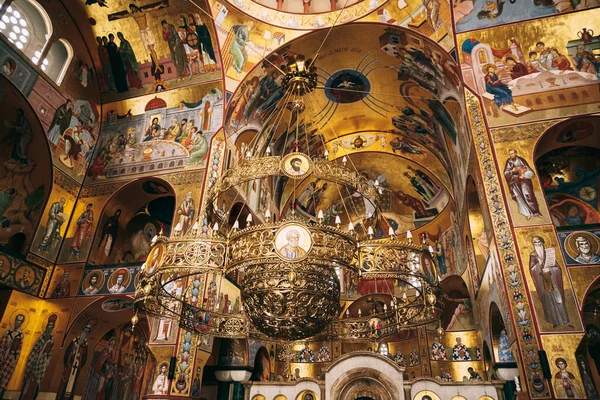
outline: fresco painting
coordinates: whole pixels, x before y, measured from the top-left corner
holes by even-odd
[[[592,147],[576,145],[578,141],[567,143],[575,146],[556,143],[563,146],[549,151],[536,160],[536,165],[539,172],[546,200],[553,223],[557,228],[566,229],[587,225],[600,224],[599,204],[597,195],[600,181],[600,164],[598,160],[600,149]],[[582,120],[577,126],[579,134],[582,136],[594,129],[594,125]]]
[[[524,260],[528,260],[526,266],[526,276],[532,295],[538,299],[534,304],[539,323],[540,330],[548,332],[567,332],[581,330],[581,320],[576,307],[572,289],[566,271],[565,263],[561,253],[558,241],[552,230],[547,228],[543,229],[539,228],[519,228],[517,234],[521,255]],[[514,296],[523,296],[519,293],[514,293]]]
[[[583,10],[591,8],[600,7],[600,3],[596,0],[583,0],[574,2],[557,0],[543,0],[531,2],[520,2],[513,0],[504,1],[502,0],[463,0],[455,3],[453,7],[455,26],[456,32],[461,32],[492,27],[492,26],[518,22],[530,19],[534,19],[567,12]],[[583,33],[587,30],[583,28]]]
[[[8,247],[19,253],[25,253],[33,240],[34,231],[40,220],[49,194],[52,187],[52,172],[50,154],[44,138],[44,131],[31,107],[21,93],[4,77],[0,75],[0,106],[3,110],[3,120],[0,130],[0,139],[2,143],[0,150],[0,244]]]
[[[54,182],[52,193],[51,193],[45,210],[40,222],[39,228],[35,236],[31,251],[41,257],[51,260],[55,260],[57,256],[64,238],[74,205],[80,186],[57,169],[55,169],[53,178]]]
[[[53,276],[48,286],[48,290],[46,294],[46,298],[56,299],[74,296],[76,295],[81,276],[85,266],[81,264],[79,265],[57,266],[54,270]]]
[[[196,91],[188,91],[180,95],[191,94],[190,98],[177,98],[173,95],[164,97],[160,95],[148,97],[145,104],[138,103],[144,108],[132,113],[130,109],[124,117],[118,114],[118,107],[127,107],[127,103],[119,104],[117,108],[109,109],[106,119],[102,127],[103,139],[94,154],[92,163],[87,173],[88,180],[92,181],[100,179],[116,178],[143,173],[154,173],[177,169],[205,167],[211,138],[221,124],[223,101],[222,92],[214,85],[201,88],[200,93]]]
[[[93,268],[89,267],[84,271],[80,287],[78,291],[78,295],[124,294],[135,292],[135,283],[137,280],[137,275],[140,271],[140,267],[116,268]]]
[[[86,7],[95,22],[93,33],[96,39],[95,48],[91,51],[97,68],[97,77],[104,103],[151,93],[157,93],[181,87],[217,80],[221,77],[220,55],[211,18],[207,16],[204,2],[199,2],[201,9],[195,4],[164,0],[137,5],[126,1],[112,2],[108,7]]]
[[[600,21],[596,10],[590,10],[528,23],[530,35],[521,37],[509,26],[495,27],[485,31],[457,34],[459,53],[465,83],[482,98],[488,121],[493,126],[520,123],[557,116],[556,109],[560,109],[560,115],[566,116],[589,112],[597,108],[600,98],[597,94],[600,83],[600,64],[593,54],[598,50],[597,42],[582,39],[581,21],[586,21],[595,28]],[[561,23],[553,23],[559,19]]]

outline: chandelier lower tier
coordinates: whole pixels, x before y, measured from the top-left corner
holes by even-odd
[[[301,151],[300,146],[304,141],[296,129],[294,150],[273,156],[267,142],[261,156],[253,157],[249,151],[237,166],[228,170],[218,179],[211,180],[205,197],[206,215],[185,233],[176,226],[171,237],[155,237],[136,288],[135,311],[163,318],[176,319],[182,328],[202,334],[231,338],[253,337],[262,340],[377,340],[395,335],[402,330],[434,323],[440,318],[443,301],[430,249],[413,242],[409,231],[405,240],[398,238],[391,228],[387,239],[374,239],[372,229],[355,230],[351,214],[347,210],[343,229],[340,216],[324,218],[322,211],[310,216],[297,210],[297,187],[308,180],[327,182],[340,194],[340,204],[345,207],[343,191],[353,198],[360,197],[371,210],[377,210],[383,189],[349,166],[347,156],[331,161],[326,151],[317,156],[309,150]],[[239,221],[217,206],[227,199],[237,198],[255,180],[288,182],[291,188],[290,207],[273,213],[268,210],[248,215],[245,228],[240,229]],[[389,306],[368,315],[350,315],[343,305],[350,300],[345,287],[349,281],[355,284],[369,280],[395,283],[389,294]],[[315,71],[299,70],[300,62],[287,75],[287,93],[280,111],[289,110],[297,125],[305,109],[302,96],[317,87]],[[241,304],[225,308],[204,297],[205,290],[215,295],[219,290],[215,277],[236,277]],[[277,128],[266,124],[256,138],[275,136]],[[282,120],[279,115],[269,120]]]

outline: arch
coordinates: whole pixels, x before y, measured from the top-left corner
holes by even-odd
[[[169,235],[175,212],[175,192],[172,186],[166,181],[159,178],[145,177],[128,183],[115,192],[105,204],[99,218],[95,238],[92,244],[88,259],[91,264],[110,264],[126,262],[141,262],[145,260],[149,246],[150,240],[162,230],[164,235]],[[116,235],[111,235],[110,230],[115,231]]]
[[[2,197],[0,204],[0,245],[15,245],[18,238],[23,255],[29,249],[36,231],[41,232],[40,222],[48,214],[45,210],[52,192],[53,178],[52,157],[44,129],[34,109],[20,91],[5,76],[0,75],[0,86],[3,90],[3,94],[0,98],[0,108],[6,124],[4,142],[0,148],[0,190]],[[13,237],[16,233],[22,233],[25,237]],[[57,195],[54,201],[58,201]]]
[[[435,393],[429,390],[423,390],[419,392],[414,396],[413,400],[440,400],[440,397]]]
[[[50,47],[46,59],[42,61],[41,69],[58,85],[61,84],[68,70],[74,54],[71,44],[65,39],[61,38],[53,43]],[[48,64],[44,65],[45,61]]]
[[[319,397],[314,391],[310,390],[304,390],[297,395],[296,400],[319,400]]]
[[[467,208],[470,234],[471,240],[465,245],[471,246],[476,262],[478,276],[474,277],[478,282],[483,275],[490,251],[484,217],[475,179],[470,174],[467,178],[466,191]]]
[[[263,346],[258,349],[255,357],[254,364],[254,369],[251,380],[258,381],[266,381],[270,380],[271,371],[270,366],[270,356],[268,350]]]
[[[3,20],[7,27],[7,31],[12,31],[16,35],[9,35],[10,32],[6,33],[8,40],[14,44],[26,57],[31,59],[34,64],[38,64],[40,55],[44,52],[53,33],[53,28],[51,20],[45,9],[40,4],[33,0],[26,0],[21,2],[13,2],[6,10]],[[13,29],[13,25],[19,27],[19,32]],[[15,18],[13,21],[11,17]]]
[[[73,317],[72,321],[67,327],[61,348],[62,352],[73,352],[73,346],[76,338],[82,338],[82,333],[88,342],[87,361],[82,368],[77,369],[73,394],[78,395],[89,393],[97,393],[98,376],[93,373],[94,368],[89,367],[97,363],[112,362],[123,369],[126,364],[124,358],[125,352],[129,355],[135,353],[133,361],[134,365],[129,364],[127,368],[137,365],[144,368],[144,375],[141,381],[147,381],[153,371],[155,362],[152,357],[148,357],[145,348],[149,335],[149,324],[146,318],[142,317],[135,328],[135,335],[131,327],[131,313],[126,311],[110,312],[103,305],[108,301],[116,299],[132,302],[128,296],[116,296],[105,296],[94,301]],[[55,366],[61,374],[72,371],[73,365],[70,360],[65,363],[61,361]],[[111,338],[117,338],[114,348],[109,352],[107,348]],[[61,381],[58,389],[58,393],[64,393],[66,383]],[[59,360],[63,360],[63,355],[59,355]],[[138,357],[142,357],[141,366]],[[138,390],[143,390],[143,384]]]
[[[600,128],[600,117],[575,117],[551,126],[537,140],[533,153],[533,158],[539,183],[554,224],[559,230],[600,223],[600,206],[598,202],[598,191],[600,183],[600,145],[598,144],[597,133]]]
[[[340,400],[353,400],[360,395],[365,395],[365,391],[370,391],[371,394],[377,394],[376,400],[404,400],[403,385],[403,369],[386,357],[369,352],[354,352],[354,353],[342,356],[324,370],[327,375],[326,386],[327,397]]]

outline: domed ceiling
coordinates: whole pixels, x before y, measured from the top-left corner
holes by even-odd
[[[379,188],[383,200],[376,208],[381,212],[375,220],[373,206],[347,189],[312,177],[300,182],[280,176],[273,184],[275,206],[282,215],[289,215],[293,201],[296,213],[308,218],[316,218],[319,211],[323,212],[327,223],[333,223],[335,217],[339,215],[343,223],[352,222],[357,226],[364,224],[373,228],[376,236],[387,236],[389,225],[399,234],[428,224],[439,216],[454,196],[453,181],[463,174],[465,156],[468,146],[466,122],[461,114],[462,91],[454,62],[438,45],[408,30],[388,28],[379,24],[355,23],[316,32],[295,40],[267,57],[261,65],[255,67],[241,83],[227,107],[224,128],[230,142],[236,146],[240,158],[288,153],[297,149],[313,157],[325,157],[345,162]],[[302,113],[291,112],[298,97],[291,95],[281,87],[282,74],[295,59],[303,56],[308,66],[313,58],[318,80],[316,90],[302,97],[306,107]]]

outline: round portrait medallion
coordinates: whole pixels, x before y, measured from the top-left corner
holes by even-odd
[[[283,173],[287,176],[294,179],[299,179],[304,178],[309,175],[312,171],[312,162],[306,154],[298,152],[293,152],[283,157],[280,164],[280,168]]]
[[[100,271],[93,271],[84,276],[81,289],[85,295],[93,295],[97,293],[102,288],[105,279],[104,274]]]
[[[299,261],[307,257],[312,247],[312,240],[311,235],[308,229],[302,225],[298,224],[287,224],[280,228],[275,235],[275,248],[278,255],[286,261]]]
[[[383,323],[381,319],[377,318],[371,318],[368,322],[368,336],[371,338],[378,338],[382,336]]]
[[[107,286],[110,293],[116,294],[125,292],[129,285],[131,281],[131,274],[129,270],[124,268],[121,268],[112,273],[108,280]]]
[[[564,246],[566,252],[570,258],[579,264],[596,264],[600,263],[600,238],[590,232],[578,231],[570,234],[565,240]]]

